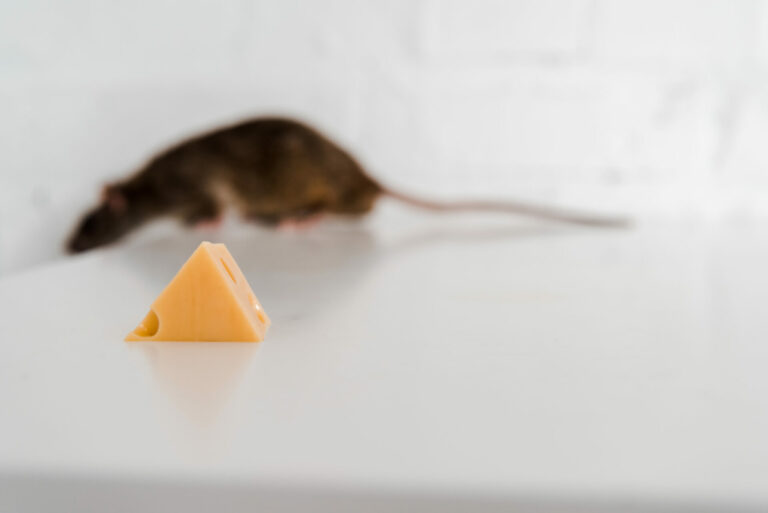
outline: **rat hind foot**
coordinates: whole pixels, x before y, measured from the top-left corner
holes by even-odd
[[[277,228],[281,230],[286,230],[295,231],[308,229],[319,223],[325,216],[323,213],[316,213],[311,215],[299,217],[291,217],[283,219],[278,225]]]

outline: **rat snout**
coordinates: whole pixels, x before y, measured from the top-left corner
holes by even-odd
[[[82,235],[80,232],[76,232],[68,241],[66,245],[66,248],[69,253],[78,253],[86,251],[93,248],[95,246],[89,243]]]
[[[66,248],[70,253],[78,253],[86,251],[111,242],[116,239],[115,234],[116,231],[113,217],[106,207],[99,207],[87,214],[78,225],[76,229],[67,243]]]
[[[67,251],[71,253],[78,253],[86,251],[96,246],[89,234],[91,232],[88,227],[94,223],[88,221],[91,216],[89,215],[79,223],[76,229],[67,242],[66,247]]]
[[[66,250],[70,253],[78,253],[86,250],[87,249],[83,243],[80,238],[75,235],[69,239],[66,245]]]

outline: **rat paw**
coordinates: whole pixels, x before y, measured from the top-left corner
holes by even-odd
[[[194,228],[200,230],[211,230],[218,229],[221,225],[223,221],[223,217],[215,217],[217,218],[212,218],[200,220],[195,222]]]

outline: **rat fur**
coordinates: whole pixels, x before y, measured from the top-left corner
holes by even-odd
[[[388,189],[369,176],[358,162],[346,151],[314,129],[295,120],[273,117],[253,119],[190,138],[156,155],[133,176],[105,187],[99,204],[84,215],[67,244],[69,252],[80,252],[115,242],[145,223],[164,216],[174,216],[189,226],[217,220],[227,206],[232,206],[245,218],[274,226],[286,221],[299,221],[321,214],[361,216],[369,212],[380,197],[389,196],[417,207],[438,211],[479,210],[506,212],[580,224],[613,226],[623,224],[622,220],[573,213],[514,202],[487,202],[483,201],[441,202],[416,197]]]

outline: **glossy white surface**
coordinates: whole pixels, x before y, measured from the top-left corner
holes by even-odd
[[[492,510],[605,511],[681,510],[685,507],[730,511],[768,508],[768,275],[768,237],[765,225],[651,224],[623,232],[547,227],[476,217],[436,218],[386,211],[365,225],[326,224],[306,233],[276,233],[239,229],[227,234],[187,233],[85,256],[0,280],[0,510],[58,510],[52,500],[78,492],[80,511],[97,511],[117,496],[127,511],[173,503],[195,512],[228,496],[233,512],[267,504],[276,511],[325,511],[417,508]],[[274,322],[263,344],[126,344],[122,340],[202,237],[226,242]],[[143,500],[130,492],[132,485],[144,490]]]

